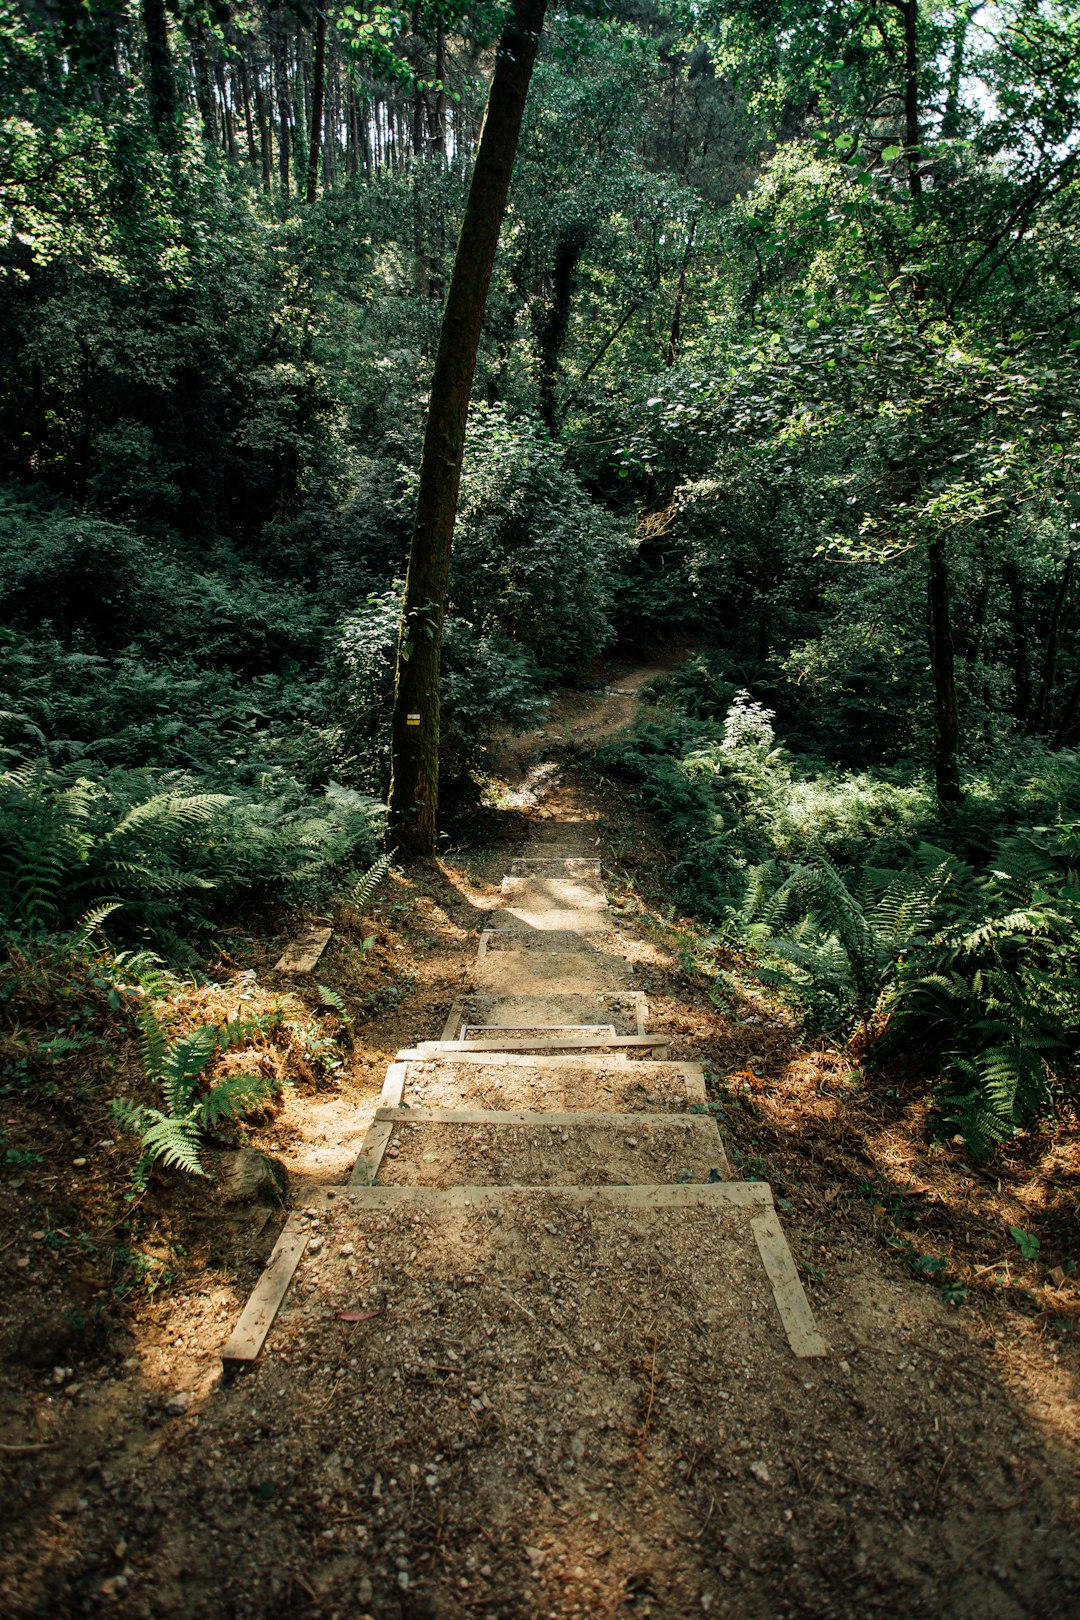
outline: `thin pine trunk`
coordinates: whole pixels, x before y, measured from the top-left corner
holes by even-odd
[[[309,206],[316,201],[318,193],[320,161],[323,136],[326,54],[326,13],[321,8],[317,14],[316,23],[314,57],[314,68],[311,98],[311,118],[306,200]]]
[[[152,123],[160,140],[167,141],[175,131],[177,112],[177,94],[169,42],[167,17],[163,0],[142,0],[142,15],[145,39],[145,62],[146,86]]]

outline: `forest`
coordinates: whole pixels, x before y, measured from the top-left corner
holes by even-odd
[[[739,5],[583,5],[547,20],[483,323],[457,516],[442,673],[444,814],[473,794],[491,732],[535,723],[554,687],[582,681],[605,651],[682,643],[694,651],[659,693],[653,722],[600,761],[678,846],[673,897],[781,985],[813,1029],[857,1037],[871,1059],[900,1038],[976,1155],[1074,1097],[1080,704],[1077,538],[1079,22],[1069,6],[1038,4]],[[344,864],[375,859],[389,774],[394,656],[432,357],[500,22],[497,9],[379,8],[95,3],[3,9],[2,499],[4,924],[10,940],[89,937],[189,965],[228,909],[325,885]]]
[[[0,1471],[0,1608],[21,1620],[93,1614],[411,1620],[555,1616],[1015,1620],[1078,1612],[1076,1342],[1080,1301],[1080,9],[1065,0],[0,0]],[[243,1368],[230,1349],[285,1263]]]

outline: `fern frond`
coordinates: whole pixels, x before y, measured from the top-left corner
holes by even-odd
[[[345,1003],[340,995],[330,987],[317,982],[316,987],[323,1005],[336,1012],[346,1026],[351,1025],[352,1020]]]
[[[382,854],[351,887],[348,893],[349,901],[355,909],[362,910],[368,904],[379,884],[390,870],[391,858],[388,854]]]
[[[144,1125],[142,1131],[142,1143],[145,1155],[153,1162],[161,1161],[166,1167],[175,1167],[197,1176],[205,1175],[199,1156],[200,1129],[198,1120],[194,1111],[179,1117],[165,1114],[155,1109],[146,1109],[144,1113]]]
[[[151,825],[166,831],[185,831],[210,819],[214,813],[232,803],[232,796],[213,793],[186,795],[171,793],[159,793],[132,806],[105,838],[106,843],[116,843],[135,830]]]
[[[239,1120],[257,1109],[275,1094],[278,1088],[276,1079],[272,1076],[252,1074],[236,1074],[219,1081],[200,1102],[196,1111],[198,1121],[203,1130],[212,1130],[225,1120],[232,1121]]]
[[[196,1082],[219,1047],[219,1029],[215,1026],[203,1026],[175,1042],[166,1053],[159,1077],[170,1115],[175,1117],[187,1112]]]

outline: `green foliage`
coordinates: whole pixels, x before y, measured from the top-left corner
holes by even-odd
[[[152,1009],[146,1008],[140,1017],[140,1052],[146,1079],[161,1089],[163,1108],[117,1099],[110,1104],[112,1115],[121,1126],[139,1134],[143,1152],[136,1174],[136,1185],[143,1185],[151,1167],[158,1163],[198,1176],[205,1174],[199,1155],[203,1139],[263,1108],[279,1091],[277,1079],[259,1074],[232,1074],[211,1082],[204,1073],[215,1057],[269,1033],[270,1019],[233,1020],[221,1026],[203,1026],[171,1042]]]
[[[349,903],[358,911],[362,911],[368,904],[390,869],[391,857],[384,853],[357,879],[351,884],[346,892]]]
[[[451,600],[454,613],[479,637],[506,636],[542,666],[564,677],[577,670],[611,640],[608,612],[611,569],[617,555],[616,530],[609,515],[583,492],[556,446],[528,421],[510,421],[505,411],[475,407],[471,415],[451,575]]]
[[[720,926],[727,938],[753,953],[761,976],[790,995],[812,1027],[845,1033],[857,1022],[866,1062],[915,1064],[935,1085],[941,1127],[958,1130],[978,1157],[1044,1112],[1074,1083],[1080,1035],[1079,760],[1025,751],[992,779],[973,780],[968,802],[945,823],[924,783],[815,766],[774,747],[769,713],[742,692],[718,719],[692,720],[670,709],[647,716],[630,738],[602,754],[603,769],[622,774],[680,852],[671,880],[685,907]],[[697,703],[701,670],[682,678]]]
[[[389,781],[391,716],[395,657],[401,609],[401,592],[397,588],[367,603],[341,623],[328,678],[328,701],[337,725],[334,768],[341,777],[369,791],[384,792]],[[531,657],[500,634],[478,635],[470,626],[451,618],[444,628],[442,684],[443,758],[449,780],[459,780],[470,757],[498,723],[523,730],[536,723],[544,711],[540,670]]]
[[[351,856],[372,856],[383,807],[362,795],[333,793],[316,802],[271,780],[262,790],[219,794],[191,792],[182,776],[165,785],[151,772],[119,770],[85,776],[75,767],[25,766],[0,777],[0,927],[51,933],[78,927],[88,906],[95,908],[99,925],[107,919],[129,932],[149,932],[168,953],[185,954],[184,938],[207,929],[227,905],[277,889],[308,889],[323,882]]]

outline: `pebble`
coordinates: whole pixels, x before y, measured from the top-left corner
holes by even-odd
[[[766,1464],[763,1461],[757,1460],[749,1463],[749,1471],[758,1483],[764,1486],[772,1482],[770,1472]]]
[[[73,1159],[73,1167],[79,1169],[84,1168],[87,1164],[88,1160],[84,1157]]]
[[[314,1236],[309,1241],[307,1251],[309,1256],[317,1254],[321,1252],[323,1245],[322,1237]]]
[[[164,1408],[166,1416],[173,1417],[184,1415],[189,1410],[191,1399],[190,1391],[177,1391],[167,1401]]]

